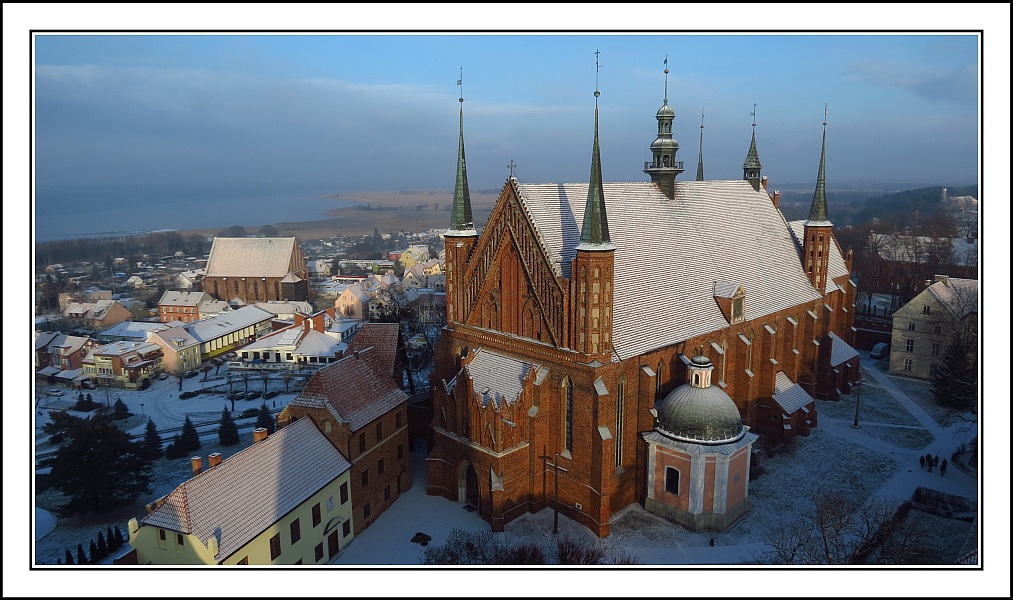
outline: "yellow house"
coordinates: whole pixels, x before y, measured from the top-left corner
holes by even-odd
[[[311,419],[302,417],[267,437],[265,429],[254,430],[255,443],[224,461],[216,454],[211,455],[209,467],[204,470],[200,456],[193,458],[194,470],[200,472],[150,507],[150,513],[139,522],[135,517],[128,524],[129,542],[135,552],[137,565],[298,565],[326,564],[351,542],[354,534],[349,476],[350,464],[319,430]]]

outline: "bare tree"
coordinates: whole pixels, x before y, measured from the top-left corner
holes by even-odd
[[[852,494],[823,490],[815,493],[811,498],[811,507],[798,518],[785,526],[774,530],[765,541],[773,549],[760,557],[760,562],[767,564],[805,565],[842,565],[853,564],[879,540],[890,523],[891,511],[887,505],[878,501],[863,502]]]

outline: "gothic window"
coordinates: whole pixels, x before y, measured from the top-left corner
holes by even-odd
[[[624,374],[619,380],[617,386],[616,422],[615,427],[616,432],[615,439],[616,456],[615,457],[615,465],[618,469],[622,464],[623,452],[623,428],[624,408],[626,379]]]
[[[662,390],[663,368],[663,363],[659,361],[656,373],[656,397],[661,399],[662,395]]]
[[[564,416],[565,420],[564,427],[564,449],[572,453],[573,445],[573,414],[574,410],[573,391],[573,382],[567,377],[563,383]]]

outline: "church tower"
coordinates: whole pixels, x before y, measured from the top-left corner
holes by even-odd
[[[666,56],[665,63],[665,95],[663,105],[657,112],[658,130],[657,138],[651,145],[652,161],[645,164],[644,171],[668,198],[674,198],[674,188],[675,178],[684,171],[682,161],[676,161],[679,144],[673,137],[672,128],[675,115],[674,111],[668,104],[667,90],[669,69],[667,68],[668,60]]]
[[[815,288],[822,294],[826,294],[830,246],[832,239],[832,225],[828,216],[825,186],[825,158],[826,120],[823,121],[823,140],[817,182],[808,218],[804,224],[803,260],[805,272]]]
[[[459,145],[456,178],[451,215],[451,224],[445,235],[446,284],[447,302],[447,323],[452,327],[452,323],[461,322],[465,316],[463,302],[463,279],[470,254],[478,238],[478,234],[474,226],[467,175],[463,129],[463,90],[459,99],[460,105]],[[462,80],[457,81],[461,86]]]
[[[591,172],[580,240],[572,267],[571,293],[572,321],[571,348],[603,363],[609,362],[612,348],[612,309],[614,261],[615,246],[610,239],[602,179],[598,130],[598,111],[597,100],[600,93],[596,88],[595,93],[595,122]]]
[[[761,166],[756,145],[755,129],[756,125],[755,118],[755,103],[751,115],[754,117],[752,125],[753,129],[751,143],[743,166],[744,174],[744,179],[750,183],[754,190],[759,190],[761,182]]]

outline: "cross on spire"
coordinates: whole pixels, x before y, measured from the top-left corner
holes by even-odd
[[[510,174],[510,178],[514,178],[515,170],[517,166],[512,159],[511,159],[509,164],[507,166],[509,170]]]
[[[459,87],[459,102],[463,103],[463,65],[459,72],[459,79],[457,80],[457,84]]]
[[[756,105],[754,102],[753,107],[753,111],[749,114],[752,118],[752,127],[754,127],[755,129],[756,123]]]

